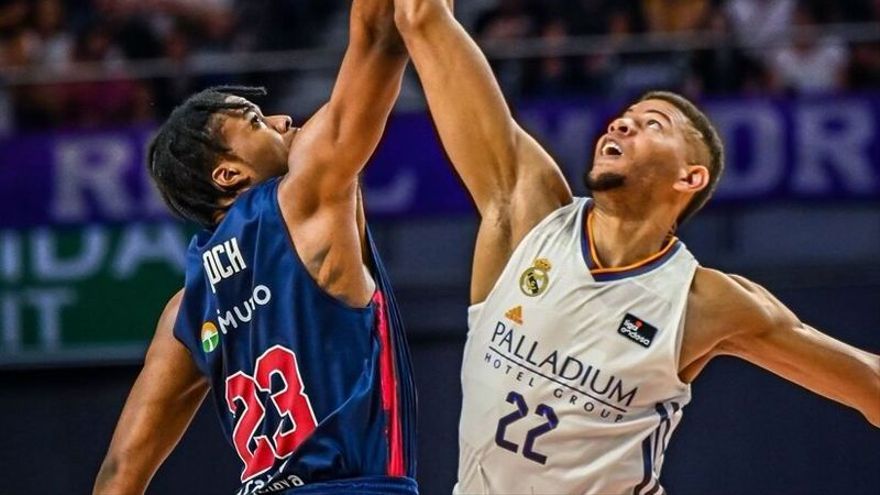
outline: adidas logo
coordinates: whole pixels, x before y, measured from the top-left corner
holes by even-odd
[[[522,316],[522,306],[517,306],[512,308],[505,313],[505,317],[514,322],[520,325],[524,324],[523,323]]]

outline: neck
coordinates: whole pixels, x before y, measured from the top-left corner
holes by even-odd
[[[634,208],[616,208],[604,201],[595,201],[588,224],[589,234],[595,248],[595,256],[603,268],[613,268],[626,266],[637,263],[659,252],[668,242],[675,224],[676,212],[671,208],[657,207],[653,206],[647,211],[640,211]]]

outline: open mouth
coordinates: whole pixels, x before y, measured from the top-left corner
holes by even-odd
[[[623,154],[622,148],[619,145],[619,144],[611,140],[607,140],[601,149],[601,156],[622,156]]]

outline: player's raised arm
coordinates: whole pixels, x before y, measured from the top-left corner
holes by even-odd
[[[759,285],[742,277],[702,269],[694,283],[703,285],[705,297],[716,300],[710,304],[716,314],[707,316],[708,320],[715,319],[728,327],[727,336],[719,341],[715,353],[737,356],[821,395],[858,410],[875,426],[880,427],[880,356],[861,350],[830,337],[804,323],[767,290]]]
[[[182,296],[182,291],[170,300],[159,320],[156,333],[147,353],[144,366],[126,402],[112,439],[110,446],[96,479],[93,494],[98,495],[129,495],[143,493],[155,472],[177,443],[203,400],[208,388],[205,377],[200,374],[184,346],[173,337],[173,328]]]
[[[485,57],[475,42],[455,19],[445,0],[395,0],[395,20],[421,80],[433,118],[437,126],[444,148],[475,201],[477,208],[484,216],[495,206],[517,200],[515,193],[527,194],[530,207],[541,217],[571,200],[571,194],[559,169],[543,148],[516,123]]]
[[[348,304],[360,307],[368,303],[374,290],[371,279],[363,274],[363,234],[359,232],[357,217],[362,214],[356,193],[359,173],[376,148],[399,92],[403,73],[408,57],[394,25],[393,7],[388,0],[354,0],[350,18],[350,39],[330,100],[306,123],[293,140],[288,158],[289,172],[279,186],[279,203],[298,254],[322,289]]]
[[[481,217],[474,255],[470,303],[482,302],[494,286],[512,252],[526,234],[548,214],[571,201],[571,193],[558,166],[545,150],[515,122],[486,59],[474,41],[454,18],[444,0],[395,0],[395,20],[419,75],[443,146],[474,200]]]
[[[298,197],[297,208],[304,208],[303,214],[308,214],[324,202],[336,199],[350,199],[355,187],[356,177],[375,149],[384,131],[385,125],[399,93],[403,73],[408,57],[393,22],[393,6],[386,0],[354,0],[350,18],[350,38],[330,100],[303,126],[293,143],[289,157],[290,173],[282,186]]]

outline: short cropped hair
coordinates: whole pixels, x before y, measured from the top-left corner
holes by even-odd
[[[214,228],[217,214],[228,209],[229,205],[223,205],[223,200],[235,198],[236,192],[222,189],[212,179],[212,173],[222,158],[231,152],[220,133],[222,122],[220,115],[226,112],[244,109],[249,105],[243,101],[227,102],[230,95],[248,98],[266,95],[265,88],[257,87],[221,86],[206,89],[191,96],[173,111],[167,120],[160,128],[148,147],[147,164],[150,174],[167,206],[179,217],[195,222],[206,228]]]
[[[660,100],[672,104],[684,115],[699,134],[701,143],[705,146],[709,157],[709,163],[705,164],[709,172],[709,184],[694,196],[677,219],[677,224],[681,225],[695,215],[708,201],[714,193],[724,169],[724,147],[720,137],[708,117],[686,98],[676,93],[665,91],[650,91],[639,98],[639,102],[647,100]]]

